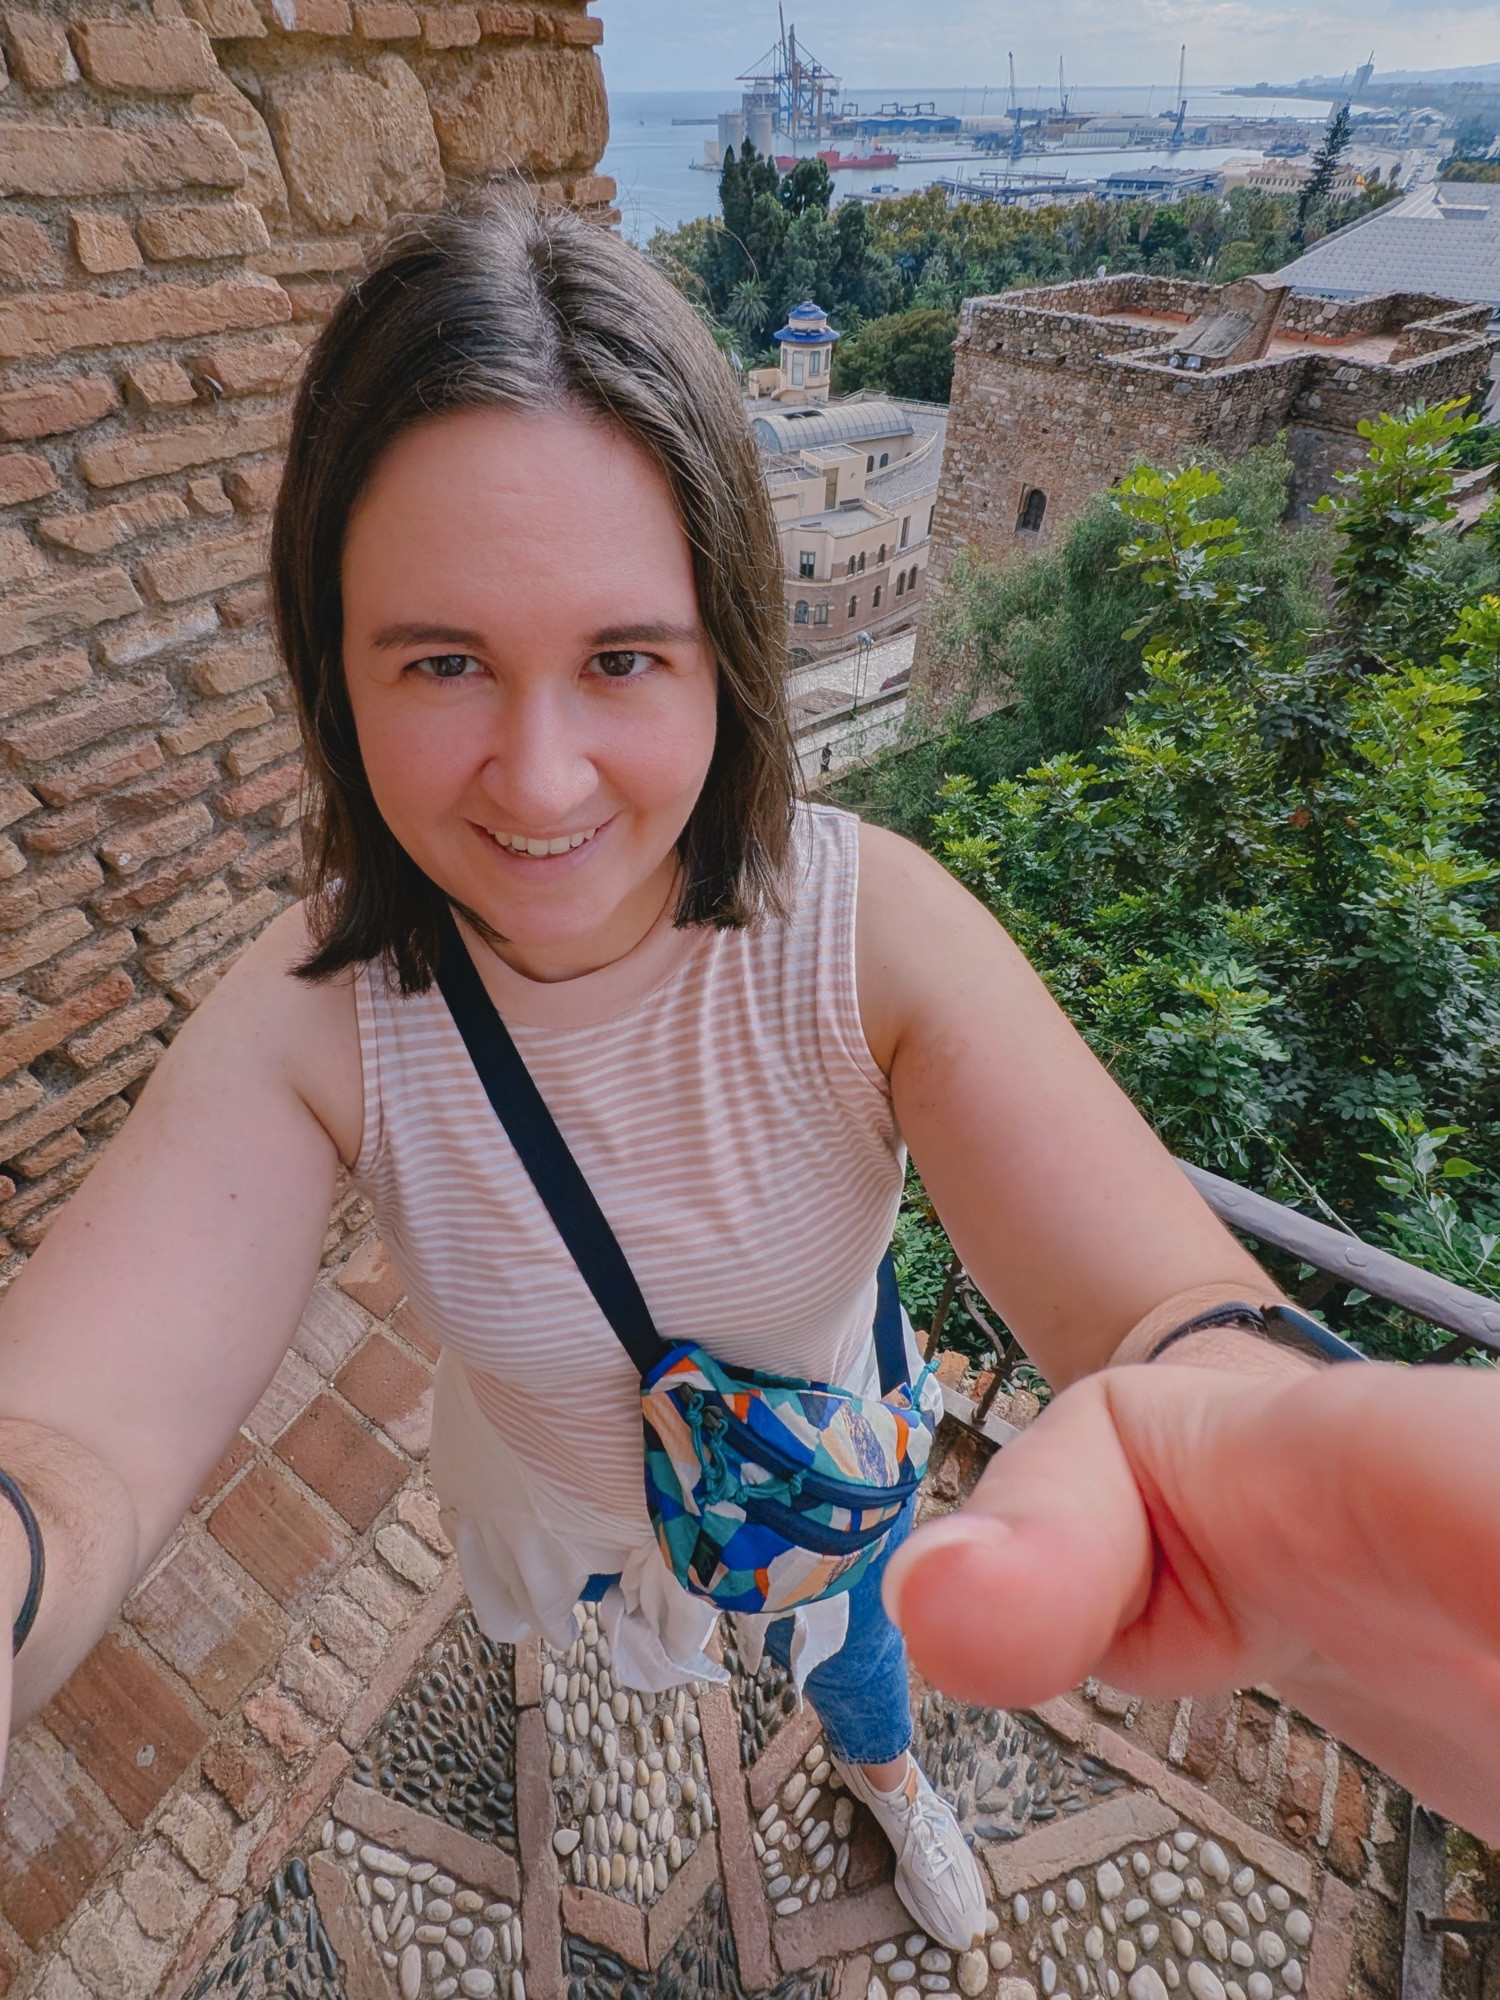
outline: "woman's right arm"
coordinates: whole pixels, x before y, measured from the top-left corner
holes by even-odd
[[[316,1277],[339,1154],[350,1160],[358,1149],[362,1102],[352,985],[346,981],[311,987],[290,975],[307,942],[301,911],[290,911],[270,927],[181,1030],[127,1121],[0,1304],[0,1464],[21,1486],[37,1514],[46,1546],[46,1582],[34,1630],[14,1664],[13,1715],[22,1721],[37,1710],[83,1658],[182,1518],[235,1431],[259,1399],[288,1347]],[[18,1514],[0,1498],[0,1620],[12,1621],[24,1598],[30,1565]],[[0,1693],[10,1651],[0,1625]]]

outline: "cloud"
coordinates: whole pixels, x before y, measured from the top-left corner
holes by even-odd
[[[1175,82],[1178,46],[1187,41],[1190,82],[1289,81],[1310,73],[1339,74],[1363,61],[1373,44],[1378,66],[1387,69],[1468,65],[1500,60],[1500,17],[1492,0],[1313,0],[1306,6],[1279,0],[1050,0],[1048,5],[1001,13],[991,0],[937,0],[918,8],[906,0],[822,0],[799,26],[820,58],[842,73],[849,88],[915,90],[1004,80],[1008,49],[1015,50],[1018,75],[1029,86],[1055,76],[1059,52],[1078,85]],[[775,11],[730,0],[598,0],[606,29],[605,72],[613,90],[733,90],[735,75],[757,59],[776,34]],[[794,21],[802,11],[792,0],[786,11]]]

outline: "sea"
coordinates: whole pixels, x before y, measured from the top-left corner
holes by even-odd
[[[740,105],[738,90],[697,92],[610,92],[611,138],[600,168],[617,180],[624,231],[643,244],[654,232],[717,213],[718,174],[700,170],[706,140],[717,142],[716,116]],[[835,174],[835,196],[888,184],[916,192],[940,178],[972,176],[1001,164],[950,138],[931,142],[899,142],[904,159],[898,167]],[[1062,172],[1074,179],[1096,179],[1119,169],[1139,169],[1155,163],[1185,167],[1217,167],[1231,158],[1259,157],[1257,148],[1190,148],[1156,156],[1149,147],[1113,152],[1026,154],[1020,168],[1027,172]],[[1330,107],[1311,99],[1232,95],[1221,86],[1187,91],[1187,118],[1230,116],[1324,120]],[[918,90],[908,87],[846,91],[867,114],[892,101],[934,103],[939,113],[994,117],[1005,112],[1004,87]],[[1173,87],[1070,87],[1070,109],[1093,115],[1145,116],[1172,110],[1176,101]],[[1055,103],[1055,91],[1022,93],[1025,109]],[[861,141],[832,142],[854,152]]]

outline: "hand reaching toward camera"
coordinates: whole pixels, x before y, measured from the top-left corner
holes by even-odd
[[[1487,1370],[1341,1366],[1277,1382],[1218,1368],[1158,1365],[1106,1369],[1065,1390],[1026,1433],[999,1453],[962,1513],[919,1529],[891,1561],[884,1590],[920,1670],[954,1695],[999,1706],[1024,1706],[1069,1690],[1091,1674],[1150,1698],[1265,1684],[1415,1792],[1425,1803],[1491,1842],[1500,1834],[1500,1375]]]

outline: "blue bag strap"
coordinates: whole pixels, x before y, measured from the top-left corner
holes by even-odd
[[[881,1394],[884,1398],[908,1381],[908,1368],[902,1315],[893,1254],[888,1248],[877,1271],[877,1301],[874,1330]]]
[[[492,1107],[599,1307],[643,1380],[670,1352],[662,1340],[623,1251],[484,986],[450,912],[445,907],[436,981]]]

